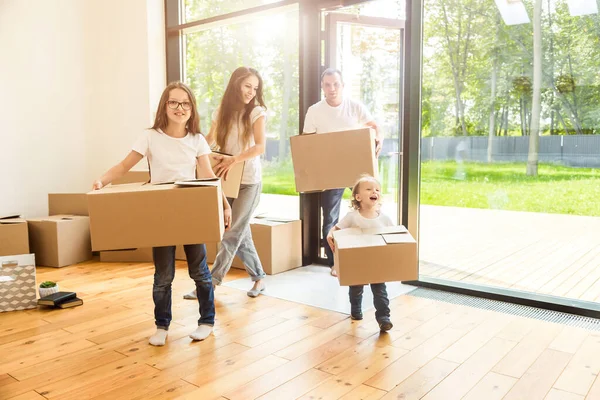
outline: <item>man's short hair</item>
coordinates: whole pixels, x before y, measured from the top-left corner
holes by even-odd
[[[324,70],[321,76],[321,82],[323,82],[324,77],[327,76],[338,74],[343,85],[343,77],[341,71],[337,69],[333,68],[328,68]]]

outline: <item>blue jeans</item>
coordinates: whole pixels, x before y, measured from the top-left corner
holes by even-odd
[[[212,279],[216,285],[220,285],[231,267],[233,260],[236,255],[240,258],[244,265],[247,272],[253,281],[258,281],[264,278],[265,274],[260,260],[253,242],[250,225],[251,216],[259,203],[262,187],[262,183],[255,184],[241,184],[237,199],[227,198],[232,208],[232,224],[229,230],[224,233],[212,270]]]
[[[167,330],[172,319],[171,307],[172,303],[172,283],[175,273],[175,256],[176,246],[153,247],[153,258],[155,266],[154,282],[153,287],[154,312],[156,327]],[[204,244],[195,244],[193,245],[184,245],[188,265],[189,275],[195,282],[196,286],[200,317],[197,324],[214,326],[215,316],[214,291],[210,272],[206,260],[206,248]]]
[[[320,202],[323,216],[322,227],[322,231],[323,247],[324,247],[327,260],[329,266],[332,267],[334,263],[333,253],[326,239],[329,232],[338,222],[342,197],[345,189],[332,189],[321,192],[320,197]]]
[[[376,311],[375,315],[378,322],[385,318],[389,318],[390,316],[389,301],[385,283],[379,283],[375,284],[370,284],[373,295],[373,301]],[[349,286],[349,297],[352,310],[359,311],[361,310],[363,290],[365,285]]]

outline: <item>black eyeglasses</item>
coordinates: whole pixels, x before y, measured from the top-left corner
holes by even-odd
[[[191,109],[192,105],[191,102],[186,101],[182,102],[180,102],[173,100],[169,100],[167,103],[168,107],[175,110],[176,109],[181,105],[181,108],[186,111]]]

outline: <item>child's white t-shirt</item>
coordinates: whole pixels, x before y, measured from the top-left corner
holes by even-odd
[[[240,134],[240,129],[243,125],[240,117],[237,124],[232,124],[224,149],[218,149],[222,152],[234,155],[238,155],[255,145],[254,135],[252,131],[249,137],[249,141],[244,149],[242,142],[242,138]],[[260,183],[262,179],[262,172],[260,156],[258,156],[245,161],[244,169],[241,183],[250,185]],[[261,117],[266,117],[266,113],[264,108],[260,106],[256,106],[251,112],[250,117],[250,122],[251,126]],[[218,116],[219,108],[213,112],[212,118],[213,124],[215,124]]]
[[[329,105],[325,99],[324,99],[308,108],[303,129],[303,133],[323,133],[334,132],[357,129],[364,127],[366,123],[373,121],[373,117],[365,106],[361,103],[345,97],[340,105],[333,107]]]
[[[196,171],[197,157],[211,153],[210,148],[205,138],[202,134],[194,134],[188,133],[184,138],[174,138],[166,134],[160,130],[146,129],[138,138],[132,147],[132,150],[148,158],[151,174],[151,183],[159,183],[172,182],[180,180],[188,180],[196,178]]]
[[[341,220],[335,225],[341,229],[353,228],[370,229],[375,228],[379,228],[391,226],[395,226],[391,219],[386,215],[380,212],[376,218],[366,218],[361,215],[358,210],[352,210]]]

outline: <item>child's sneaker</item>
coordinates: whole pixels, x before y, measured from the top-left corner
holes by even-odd
[[[362,312],[351,312],[351,319],[354,320],[361,320],[363,319],[363,315]]]
[[[386,332],[392,329],[393,327],[393,325],[390,319],[386,317],[387,318],[383,318],[380,320],[378,322],[380,329],[381,332]]]
[[[361,307],[355,307],[357,308],[351,307],[351,319],[354,320],[362,320],[363,318]]]

